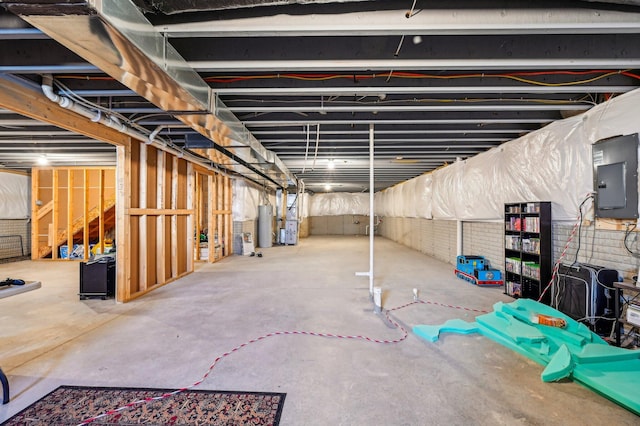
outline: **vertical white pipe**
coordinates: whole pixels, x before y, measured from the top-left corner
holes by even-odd
[[[463,247],[463,221],[461,220],[457,220],[457,248],[456,252],[458,256],[462,255]]]
[[[457,245],[456,254],[458,256],[462,255],[463,247],[463,224],[462,220],[458,219],[456,222],[457,227],[456,236]],[[457,157],[455,162],[458,162],[462,161],[462,157]]]
[[[369,189],[370,195],[369,204],[369,229],[370,257],[369,280],[370,297],[373,297],[374,283],[374,236],[375,232],[374,223],[374,178],[374,124],[370,122],[369,131],[369,170],[370,174],[369,179]]]

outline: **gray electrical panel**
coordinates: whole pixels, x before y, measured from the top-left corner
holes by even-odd
[[[638,134],[618,136],[599,141],[593,144],[594,191],[596,191],[596,198],[595,211],[596,217],[624,219],[638,218],[638,147],[639,143]]]

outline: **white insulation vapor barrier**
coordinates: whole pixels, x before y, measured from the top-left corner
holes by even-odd
[[[369,215],[369,193],[324,193],[322,194],[316,194],[310,197],[308,202],[309,208],[309,216],[324,216],[347,215]]]
[[[257,220],[258,216],[258,206],[268,204],[275,206],[275,196],[266,194],[265,190],[248,185],[245,181],[238,179],[233,179],[233,186],[232,209],[233,220],[242,222],[252,220]],[[275,208],[273,210],[275,215]]]
[[[0,207],[0,219],[22,219],[30,217],[30,201],[29,197],[30,191],[30,177],[25,175],[4,172],[0,172]]]
[[[551,201],[554,220],[575,220],[579,205],[593,188],[591,144],[601,139],[640,132],[640,90],[634,90],[603,103],[580,115],[551,123],[544,128],[463,161],[457,162],[427,175],[420,176],[376,194],[376,214],[384,216],[466,220],[502,220],[504,203],[532,201]]]

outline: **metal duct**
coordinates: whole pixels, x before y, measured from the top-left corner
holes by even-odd
[[[186,62],[161,34],[157,32],[130,0],[108,0],[70,1],[66,3],[24,0],[19,2],[6,2],[8,9],[152,103],[214,142],[228,153],[233,154],[233,158],[222,155],[225,167],[255,180],[255,175],[266,179],[266,185],[286,188],[290,185],[298,186],[296,179],[277,156],[264,148],[246,128],[216,96],[208,85]]]

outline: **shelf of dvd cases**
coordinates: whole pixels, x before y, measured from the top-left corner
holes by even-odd
[[[505,204],[505,232],[504,236],[505,262],[505,293],[513,297],[523,297],[537,300],[551,277],[551,202],[526,202]]]

